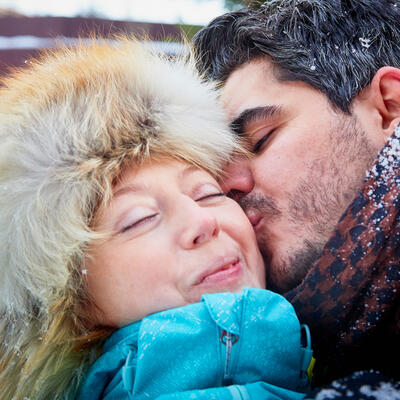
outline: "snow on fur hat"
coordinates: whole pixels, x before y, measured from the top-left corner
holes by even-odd
[[[38,314],[52,307],[67,291],[76,290],[71,279],[82,263],[86,244],[93,238],[90,222],[99,201],[127,162],[141,163],[150,160],[177,158],[202,167],[213,174],[218,173],[233,151],[239,150],[234,137],[227,127],[225,119],[217,104],[215,93],[201,81],[190,64],[166,59],[150,52],[134,41],[123,40],[118,46],[100,42],[72,49],[64,49],[46,55],[28,68],[15,73],[3,80],[0,95],[0,313],[15,319],[26,313]]]

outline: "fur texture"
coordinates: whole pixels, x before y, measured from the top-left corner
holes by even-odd
[[[39,60],[31,62],[29,68],[15,72],[2,81],[0,96],[0,329],[2,340],[0,351],[0,399],[47,399],[70,398],[74,396],[83,372],[105,331],[88,331],[81,311],[86,301],[83,276],[81,272],[87,244],[98,236],[90,228],[94,211],[109,199],[113,182],[127,163],[139,166],[145,162],[173,158],[183,160],[201,167],[216,175],[232,153],[241,150],[228,128],[222,112],[217,105],[215,93],[197,76],[191,62],[171,61],[146,50],[134,40],[120,39],[117,45],[95,40],[89,45],[48,53]],[[86,346],[90,339],[94,346]]]

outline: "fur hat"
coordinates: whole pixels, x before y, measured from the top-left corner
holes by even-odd
[[[233,152],[240,150],[235,138],[228,128],[223,114],[217,104],[216,95],[197,75],[191,63],[178,60],[172,61],[149,51],[133,40],[125,39],[115,44],[98,41],[72,49],[64,49],[48,53],[25,69],[15,72],[2,81],[0,92],[0,314],[2,333],[18,330],[19,339],[8,339],[19,352],[19,344],[26,346],[33,332],[24,335],[23,329],[32,329],[33,319],[37,326],[51,326],[51,314],[60,302],[64,304],[61,312],[67,312],[67,304],[75,301],[71,297],[79,295],[80,271],[87,244],[96,236],[89,228],[94,211],[110,192],[113,181],[127,162],[139,165],[149,160],[157,161],[166,158],[174,158],[194,164],[216,175]]]

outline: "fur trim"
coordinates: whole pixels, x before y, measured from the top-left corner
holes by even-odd
[[[235,142],[216,103],[215,95],[199,81],[192,69],[180,62],[172,63],[146,51],[135,42],[126,41],[116,48],[104,43],[59,52],[6,80],[1,93],[0,122],[0,177],[1,187],[0,208],[1,244],[0,310],[19,313],[26,311],[30,300],[34,300],[35,305],[51,306],[66,285],[72,269],[82,257],[82,245],[91,239],[87,224],[97,197],[104,187],[106,177],[118,174],[123,163],[129,160],[139,163],[164,157],[183,159],[200,166],[216,174],[235,147]]]
[[[21,347],[27,347],[34,336],[38,341],[55,320],[54,311],[65,313],[69,326],[74,319],[73,297],[78,298],[81,283],[79,270],[87,244],[97,236],[89,229],[92,216],[101,199],[109,193],[113,182],[127,162],[139,165],[144,162],[172,158],[183,160],[201,167],[216,175],[233,152],[240,150],[235,138],[228,128],[223,114],[217,104],[216,95],[196,74],[192,64],[178,60],[172,62],[145,49],[133,40],[124,39],[116,46],[100,41],[73,49],[64,49],[46,55],[26,69],[18,71],[3,80],[0,92],[0,274],[0,318],[4,318],[0,327],[2,335],[19,352]],[[44,332],[35,332],[39,325]],[[68,304],[63,309],[59,304]]]

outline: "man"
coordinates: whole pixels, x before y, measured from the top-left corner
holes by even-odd
[[[373,368],[399,380],[400,368],[392,368],[393,362],[398,363],[400,340],[400,226],[399,222],[400,130],[394,132],[400,121],[400,0],[270,0],[259,11],[245,9],[218,17],[196,35],[194,43],[199,69],[207,78],[218,81],[221,99],[234,130],[245,137],[253,153],[251,159],[233,160],[227,171],[225,190],[240,203],[254,227],[266,265],[268,286],[284,294],[294,305],[301,321],[310,325],[316,355],[315,382],[320,384],[356,371]]]

